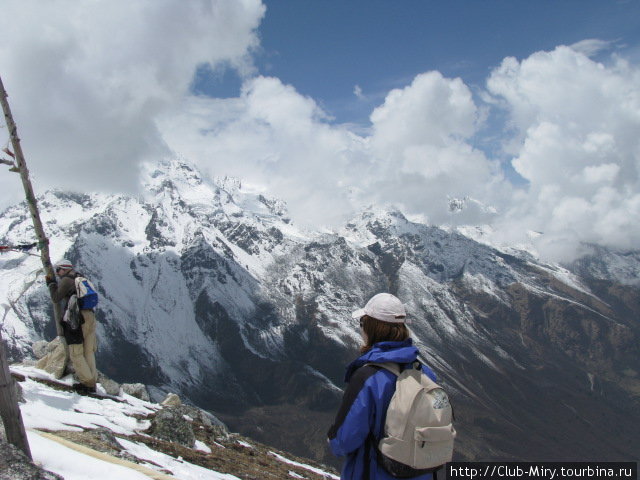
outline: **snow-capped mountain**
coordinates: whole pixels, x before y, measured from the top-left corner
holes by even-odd
[[[640,434],[629,426],[640,419],[639,292],[640,253],[621,254],[602,249],[570,266],[546,264],[523,250],[490,246],[463,230],[447,229],[411,222],[398,210],[366,209],[335,233],[304,231],[290,222],[284,203],[243,186],[239,180],[224,177],[210,182],[190,165],[174,160],[148,169],[144,175],[145,194],[142,198],[120,195],[83,194],[49,191],[38,200],[54,258],[66,256],[97,285],[100,294],[98,367],[119,381],[141,381],[155,386],[156,395],[175,389],[203,408],[213,410],[234,429],[287,450],[327,461],[324,436],[340,400],[344,367],[356,354],[360,333],[349,313],[379,291],[391,291],[408,304],[415,340],[454,398],[459,427],[458,455],[460,459],[500,459],[563,460],[636,458]],[[50,304],[36,257],[13,252],[0,257],[3,335],[9,337],[13,358],[30,355],[30,342],[53,335]],[[0,214],[0,241],[7,245],[34,240],[26,207],[20,203]]]

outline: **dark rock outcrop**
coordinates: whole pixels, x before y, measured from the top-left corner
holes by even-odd
[[[65,480],[61,476],[42,469],[31,462],[23,452],[13,445],[5,442],[0,441],[0,480]]]

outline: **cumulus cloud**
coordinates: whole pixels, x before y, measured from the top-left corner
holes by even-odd
[[[640,212],[640,132],[640,70],[617,58],[609,67],[593,61],[583,53],[572,48],[561,46],[550,52],[538,52],[520,62],[513,58],[506,58],[492,73],[487,84],[489,91],[503,101],[510,114],[518,141],[512,144],[513,168],[529,182],[528,191],[520,196],[503,219],[503,228],[522,231],[528,228],[544,232],[538,239],[538,245],[547,256],[565,258],[579,251],[579,246],[587,241],[623,249],[636,248],[640,241],[640,227],[637,222]]]
[[[137,166],[141,160],[161,155],[167,150],[155,124],[156,117],[178,102],[187,93],[197,66],[203,64],[231,66],[243,71],[249,70],[251,49],[258,44],[256,29],[266,9],[259,0],[196,0],[188,2],[173,0],[158,2],[154,0],[94,2],[5,0],[2,7],[3,18],[9,19],[0,30],[0,68],[30,167],[45,186],[91,190],[104,189],[134,190],[137,182]],[[9,188],[8,180],[1,178],[1,182]]]
[[[195,161],[212,176],[227,174],[238,176],[246,182],[264,186],[270,193],[287,201],[292,215],[299,221],[309,223],[332,223],[338,221],[351,211],[349,186],[353,183],[358,168],[348,171],[353,162],[358,162],[358,152],[351,153],[355,137],[346,128],[330,126],[325,114],[315,101],[298,93],[293,87],[284,84],[276,78],[259,76],[245,82],[239,98],[231,99],[189,98],[176,114],[167,115],[160,124],[166,140],[175,152]]]
[[[468,88],[459,80],[449,80],[434,72],[418,76],[406,89],[390,91],[385,102],[372,113],[372,134],[361,136],[340,125],[333,125],[316,102],[275,78],[257,77],[246,82],[238,99],[190,98],[178,115],[170,115],[161,123],[165,139],[175,151],[194,159],[212,175],[231,173],[251,183],[266,185],[269,191],[287,201],[292,214],[297,221],[334,225],[352,214],[354,210],[368,204],[397,205],[409,214],[423,214],[436,223],[463,219],[479,222],[487,218],[488,209],[471,209],[464,215],[452,215],[449,206],[449,196],[475,195],[489,200],[504,190],[506,185],[496,165],[468,143],[476,128],[477,113]]]
[[[479,150],[473,147],[471,139],[479,127],[480,116],[469,89],[460,79],[446,79],[438,72],[429,72],[417,76],[408,87],[391,91],[383,104],[374,110],[371,116],[373,131],[371,138],[372,149],[378,163],[384,166],[384,175],[374,183],[375,187],[388,202],[394,198],[412,213],[425,212],[433,223],[444,223],[452,220],[448,198],[471,196],[489,202],[499,201],[509,190],[497,163],[490,160]],[[479,215],[472,220],[479,223],[489,220],[483,215]]]

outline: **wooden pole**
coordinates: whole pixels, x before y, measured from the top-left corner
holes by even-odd
[[[8,96],[0,76],[0,101],[4,113],[6,125],[9,133],[16,161],[17,170],[20,174],[27,202],[38,241],[41,260],[46,275],[55,278],[52,264],[50,259],[49,246],[40,217],[36,199],[29,177],[29,173],[20,142],[7,98]],[[31,459],[31,455],[20,411],[15,394],[2,338],[0,334],[0,391],[0,415],[2,416],[8,441],[18,447]],[[60,307],[57,302],[53,302],[54,313],[56,325],[61,316]]]
[[[48,239],[45,234],[39,214],[37,203],[29,177],[29,172],[25,160],[17,132],[17,128],[12,116],[9,104],[7,100],[8,96],[0,76],[0,101],[4,114],[6,123],[10,136],[16,160],[17,168],[20,174],[26,198],[31,215],[35,231],[39,244],[41,260],[46,274],[54,278],[54,271],[50,260],[49,245]],[[54,308],[57,306],[54,301]]]
[[[0,412],[8,442],[14,445],[18,448],[32,461],[32,457],[17,398],[14,386],[14,381],[10,374],[9,367],[5,351],[5,344],[0,330]]]

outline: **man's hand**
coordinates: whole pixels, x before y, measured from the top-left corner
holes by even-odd
[[[46,275],[45,277],[45,281],[47,285],[55,282],[55,278],[54,277],[50,275]]]

